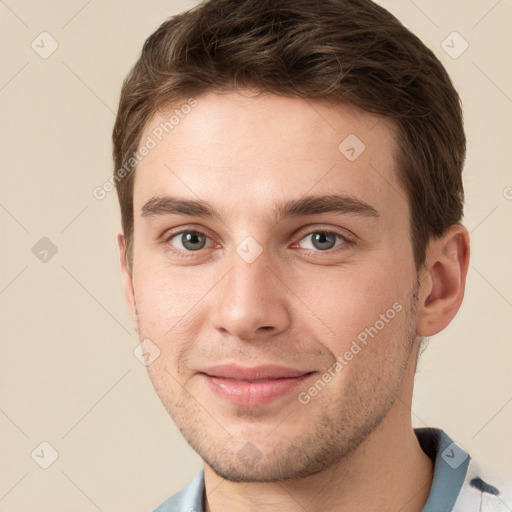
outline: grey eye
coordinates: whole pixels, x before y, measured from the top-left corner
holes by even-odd
[[[174,235],[169,238],[168,242],[175,247],[180,250],[191,251],[196,251],[204,248],[208,237],[201,233],[194,231],[183,231],[185,232],[178,233]],[[173,244],[173,239],[175,241]]]
[[[329,250],[335,247],[340,245],[345,242],[342,236],[336,233],[331,232],[327,231],[315,231],[305,236],[301,241],[301,242],[309,238],[311,239],[311,247],[303,247],[309,249],[314,249],[322,251]],[[342,241],[336,245],[336,239],[340,239]]]

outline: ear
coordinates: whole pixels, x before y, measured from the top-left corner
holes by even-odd
[[[420,286],[417,334],[421,336],[429,337],[443,330],[452,320],[459,309],[463,299],[468,268],[470,250],[469,233],[464,226],[458,224],[450,227],[442,237],[430,241],[427,251],[425,270]]]
[[[120,264],[122,276],[124,292],[134,330],[138,333],[138,322],[136,304],[131,270],[128,265],[126,259],[126,242],[123,233],[118,233],[117,239],[120,257]]]

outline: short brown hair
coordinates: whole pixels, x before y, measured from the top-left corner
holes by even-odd
[[[344,101],[392,120],[396,129],[398,148],[396,159],[399,181],[405,191],[411,209],[411,237],[417,269],[424,264],[427,244],[431,238],[441,236],[449,226],[459,223],[462,217],[464,196],[461,175],[465,157],[466,143],[459,97],[446,71],[433,53],[389,12],[369,0],[208,0],[190,10],[167,19],[145,42],[140,57],[124,81],[113,133],[113,153],[115,169],[121,169],[137,150],[144,128],[154,114],[190,97],[209,91],[231,91],[249,89],[291,97],[329,99],[335,102]],[[116,182],[127,249],[127,263],[132,266],[134,169]]]

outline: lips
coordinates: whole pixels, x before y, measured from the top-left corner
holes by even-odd
[[[309,373],[311,371],[295,369],[277,365],[263,365],[255,367],[244,367],[236,365],[218,365],[206,369],[201,372],[213,377],[242,381],[246,381],[253,382],[298,377]]]
[[[253,406],[262,406],[290,394],[300,384],[311,377],[315,372],[274,365],[269,365],[253,367],[243,367],[236,365],[219,365],[204,369],[199,376],[205,381],[207,388],[220,398],[234,405]]]

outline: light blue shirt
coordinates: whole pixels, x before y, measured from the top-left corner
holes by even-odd
[[[468,454],[443,431],[435,428],[418,428],[414,430],[422,449],[434,462],[434,476],[429,495],[422,512],[510,512],[512,508],[511,496],[503,494],[502,489],[485,480],[483,474]],[[154,512],[205,512],[202,505],[205,491],[204,482],[204,470],[200,469],[185,488],[172,496],[155,509]]]

